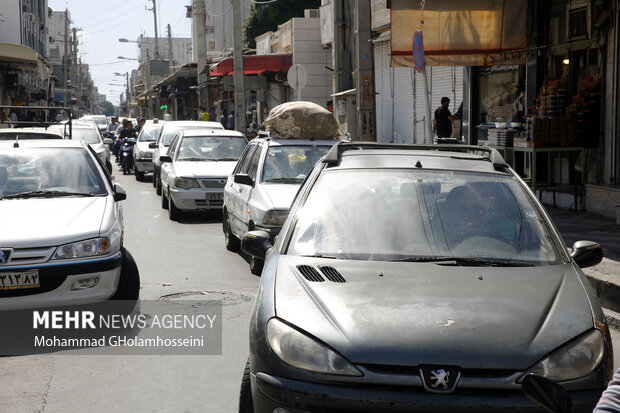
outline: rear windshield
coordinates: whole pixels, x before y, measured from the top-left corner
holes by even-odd
[[[96,144],[102,142],[98,131],[93,128],[84,129],[78,128],[72,128],[72,140],[83,140],[90,144]]]
[[[245,139],[238,137],[224,137],[210,136],[208,137],[184,137],[180,144],[177,160],[182,161],[237,161],[244,149],[247,143]]]
[[[6,133],[0,133],[0,140],[13,140],[17,139],[21,140],[26,139],[63,139],[60,135],[45,133],[31,132],[10,132]]]
[[[138,138],[138,141],[145,142],[152,142],[156,141],[159,134],[163,126],[162,123],[158,125],[145,125],[142,130]]]

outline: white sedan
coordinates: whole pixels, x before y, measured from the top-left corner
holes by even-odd
[[[239,131],[196,129],[179,131],[172,141],[167,155],[161,157],[162,208],[168,209],[170,220],[179,220],[182,211],[222,210],[224,187],[247,143],[247,139]]]

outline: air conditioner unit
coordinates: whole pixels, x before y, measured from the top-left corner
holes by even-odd
[[[320,18],[320,14],[319,9],[307,9],[305,10],[304,11],[304,17],[307,18]]]

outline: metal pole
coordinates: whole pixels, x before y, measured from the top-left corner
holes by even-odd
[[[173,64],[174,66],[173,60],[172,43],[171,32],[171,28],[170,24],[167,24],[168,45],[168,51],[169,69],[169,73],[172,74],[173,72]]]
[[[198,106],[202,107],[202,96],[201,87],[203,80],[203,76],[200,74],[207,64],[206,38],[205,27],[205,5],[204,0],[194,0],[194,5],[193,9],[195,13],[193,21],[195,25],[197,33],[197,38],[195,52],[195,61],[197,61],[198,99]]]
[[[152,8],[154,18],[154,22],[155,40],[155,46],[154,51],[155,55],[155,59],[159,59],[159,49],[158,38],[157,19],[156,4],[156,0],[152,0],[153,6],[153,10]]]
[[[126,72],[126,88],[127,106],[127,113],[129,116],[129,102],[131,97],[129,85],[129,81],[128,72]]]
[[[233,50],[234,72],[235,94],[234,93],[235,109],[235,130],[246,133],[245,94],[244,81],[243,52],[241,11],[240,0],[232,0],[233,6]]]
[[[67,94],[68,90],[68,12],[66,8],[65,13],[65,50],[63,62],[63,68],[64,98],[64,107],[68,107],[68,98]]]
[[[426,116],[427,119],[425,123],[426,125],[426,134],[424,144],[433,143],[432,128],[432,122],[431,111],[428,88],[427,68],[425,64],[423,75],[423,90],[425,98],[425,102]]]

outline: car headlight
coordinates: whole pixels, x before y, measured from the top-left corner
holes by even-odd
[[[288,215],[289,210],[277,210],[273,209],[275,210],[270,210],[265,213],[263,220],[263,224],[266,226],[276,226],[281,227],[284,223]]]
[[[363,374],[344,358],[332,350],[280,321],[272,317],[267,324],[267,339],[271,348],[278,357],[286,363],[297,368],[313,372],[352,376],[360,376]]]
[[[138,158],[142,158],[144,157],[144,153],[141,151],[137,149],[135,150],[134,151],[135,157]]]
[[[590,373],[599,366],[603,358],[605,351],[605,346],[603,334],[600,330],[595,329],[558,349],[527,372],[526,375],[531,373],[546,377],[554,381],[563,381],[575,379],[582,377]]]
[[[184,189],[199,188],[200,186],[197,180],[196,179],[184,178],[177,177],[174,181],[174,186],[178,188]]]
[[[115,250],[107,237],[102,237],[59,246],[52,258],[53,259],[67,259],[89,257],[109,254]]]

